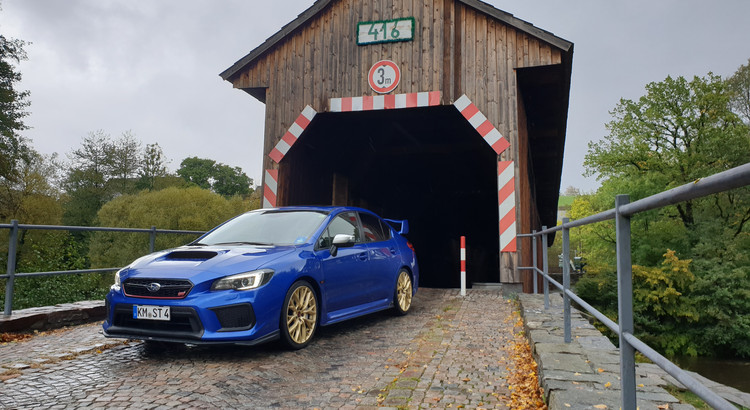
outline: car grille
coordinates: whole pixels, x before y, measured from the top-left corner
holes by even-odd
[[[146,298],[171,299],[182,299],[186,297],[194,285],[188,280],[160,279],[145,279],[139,278],[137,279],[128,279],[123,283],[124,293],[128,296]]]
[[[220,332],[246,330],[252,328],[255,324],[255,319],[254,312],[250,304],[239,304],[237,305],[233,305],[214,308],[209,309],[215,313],[221,326]]]
[[[111,329],[113,332],[147,336],[159,336],[175,338],[200,339],[204,330],[198,315],[194,308],[190,307],[174,306],[170,307],[170,321],[135,319],[133,316],[133,305],[129,304],[117,304],[115,310],[113,318],[113,325],[116,329]]]

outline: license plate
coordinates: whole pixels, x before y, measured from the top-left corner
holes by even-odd
[[[133,305],[133,318],[136,319],[157,320],[168,321],[170,320],[171,312],[169,306],[136,305]]]

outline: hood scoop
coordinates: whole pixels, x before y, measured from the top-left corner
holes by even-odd
[[[177,250],[179,251],[174,251],[164,256],[165,260],[199,260],[203,261],[208,260],[218,255],[218,252],[214,251],[196,250]]]

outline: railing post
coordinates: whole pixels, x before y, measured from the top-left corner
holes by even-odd
[[[155,250],[156,229],[156,226],[152,226],[151,228],[150,237],[150,253],[153,253]]]
[[[620,207],[630,202],[628,195],[617,195],[615,202],[616,234],[617,262],[618,284],[618,302],[620,361],[621,391],[621,399],[622,409],[636,409],[635,370],[635,348],[623,337],[624,333],[634,334],[633,309],[632,263],[631,254],[631,222],[629,216],[625,216],[620,213]]]
[[[18,237],[18,220],[13,219],[11,222],[12,227],[11,227],[9,235],[9,243],[6,273],[9,275],[6,283],[6,291],[4,311],[4,316],[10,316],[12,312],[12,303],[14,288],[14,284],[16,264],[17,243]]]
[[[570,299],[567,293],[570,287],[570,270],[569,257],[570,253],[569,234],[569,230],[566,226],[569,222],[569,218],[566,217],[562,219],[562,247],[563,269],[563,294],[564,326],[564,343],[571,343],[572,339],[571,332],[571,312]]]
[[[545,275],[549,275],[548,258],[548,242],[547,233],[542,234],[542,242],[543,266],[542,268]],[[549,284],[548,280],[546,276],[544,276],[543,283],[544,290],[545,310],[549,308]],[[547,230],[547,226],[543,226],[541,230],[545,231]]]
[[[537,263],[537,241],[536,230],[533,230],[532,233],[532,261],[533,270],[531,271],[533,275],[533,294],[538,294],[538,279],[537,281],[538,274],[536,270],[538,268]]]

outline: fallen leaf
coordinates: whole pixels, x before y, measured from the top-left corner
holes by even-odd
[[[567,407],[571,407],[571,405],[567,403],[565,403],[563,404]]]
[[[595,405],[592,407],[599,409],[605,409],[609,408],[607,406],[603,404],[598,404],[600,405]]]
[[[599,368],[596,370],[600,373],[604,372],[604,369],[600,368]]]
[[[610,388],[612,384],[610,383],[612,382],[608,382],[604,385],[606,389],[607,388]]]

